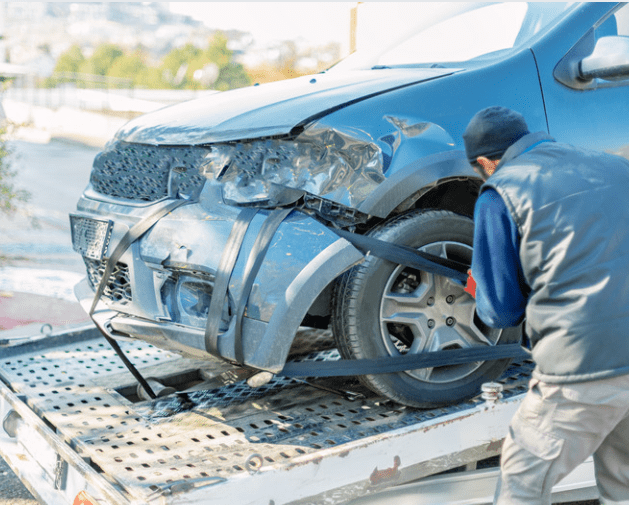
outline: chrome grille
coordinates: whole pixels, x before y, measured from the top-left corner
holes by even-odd
[[[199,169],[209,149],[201,147],[182,147],[154,146],[116,142],[97,155],[94,161],[90,181],[95,191],[105,195],[124,199],[153,202],[169,196],[169,182],[171,178],[171,171],[175,170],[177,174],[177,189],[183,192],[202,186],[206,178],[200,174]]]
[[[128,266],[124,263],[118,262],[115,266],[104,289],[102,296],[114,302],[132,302],[132,293]],[[106,261],[99,261],[84,257],[84,261],[87,269],[88,280],[92,288],[96,290],[103,276],[106,265]]]

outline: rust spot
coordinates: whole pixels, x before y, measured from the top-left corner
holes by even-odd
[[[495,440],[488,444],[487,448],[487,452],[500,450],[504,439],[499,439],[501,440]]]
[[[22,461],[28,461],[28,457],[26,455],[22,454],[16,454],[17,458]]]
[[[370,476],[370,481],[371,485],[377,485],[382,483],[389,482],[397,480],[400,476],[399,468],[401,464],[400,458],[396,455],[394,458],[394,464],[392,468],[388,468],[383,470],[380,470],[376,467]]]

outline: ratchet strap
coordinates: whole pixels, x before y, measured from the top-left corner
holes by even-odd
[[[228,289],[229,281],[247,230],[258,209],[251,207],[245,207],[239,214],[231,229],[228,239],[220,259],[210,304],[205,332],[205,345],[208,352],[216,356],[220,356],[218,349],[218,335],[220,322]]]
[[[242,320],[247,302],[255,279],[262,264],[276,231],[285,218],[291,213],[293,209],[287,208],[274,211],[270,214],[264,222],[257,236],[248,258],[244,273],[240,299],[238,302],[235,314],[235,334],[234,349],[236,361],[240,364],[244,362],[242,335]]]
[[[334,361],[314,361],[288,362],[277,375],[288,377],[326,377],[381,374],[399,372],[424,368],[457,365],[474,362],[516,358],[523,359],[530,358],[531,354],[519,344],[505,344],[502,345],[446,350],[416,354],[380,357],[381,358],[351,360],[345,359]]]
[[[100,281],[97,288],[91,307],[89,311],[89,315],[110,345],[123,362],[129,371],[140,384],[151,398],[157,398],[152,389],[135,367],[125,355],[116,341],[109,334],[106,328],[102,327],[94,320],[93,315],[97,305],[103,293],[116,264],[128,247],[145,233],[158,221],[163,217],[177,208],[186,204],[193,203],[189,200],[175,200],[150,214],[141,220],[129,229],[122,238],[108,259],[106,259],[106,265]]]
[[[362,252],[371,254],[394,263],[454,279],[465,283],[468,277],[469,265],[414,249],[410,247],[391,243],[368,236],[354,233],[339,229],[331,228],[329,229],[349,242]]]

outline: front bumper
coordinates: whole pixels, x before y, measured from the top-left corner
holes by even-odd
[[[106,325],[115,337],[125,336],[145,340],[157,346],[197,358],[213,359],[204,338],[208,307],[222,254],[240,210],[223,204],[212,205],[194,203],[176,209],[160,220],[144,235],[130,246],[121,257],[94,317],[102,325]],[[312,304],[335,278],[362,260],[362,253],[311,217],[293,211],[279,226],[249,293],[246,310],[241,322],[243,364],[274,372],[281,370],[296,332]],[[218,356],[231,360],[236,360],[236,323],[233,313],[233,303],[243,295],[243,278],[253,245],[268,215],[265,211],[261,211],[251,220],[229,279],[228,295],[223,312],[218,342]],[[84,218],[113,220],[112,232],[104,257],[108,257],[129,229],[163,202],[145,206],[128,206],[81,197],[77,213]],[[77,287],[76,292],[84,308],[89,309],[102,266],[88,260],[88,280]]]

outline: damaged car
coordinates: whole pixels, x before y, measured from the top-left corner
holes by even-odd
[[[393,262],[355,246],[346,233],[404,246],[467,266],[471,263],[474,207],[482,181],[465,158],[461,136],[472,115],[486,106],[501,105],[522,112],[532,131],[546,131],[560,141],[627,155],[629,112],[629,10],[618,3],[564,4],[545,3],[453,4],[401,43],[364,54],[357,52],[324,73],[219,93],[152,112],[128,122],[95,158],[89,184],[71,217],[74,249],[84,257],[87,275],[75,292],[98,326],[115,339],[140,339],[191,358],[223,360],[256,370],[280,373],[297,332],[304,327],[331,329],[341,357],[353,360],[491,347],[521,342],[521,329],[489,329],[475,314],[475,301],[460,281]],[[426,408],[477,395],[481,384],[499,377],[510,361],[502,359],[360,375],[361,382],[377,394],[406,405]]]

